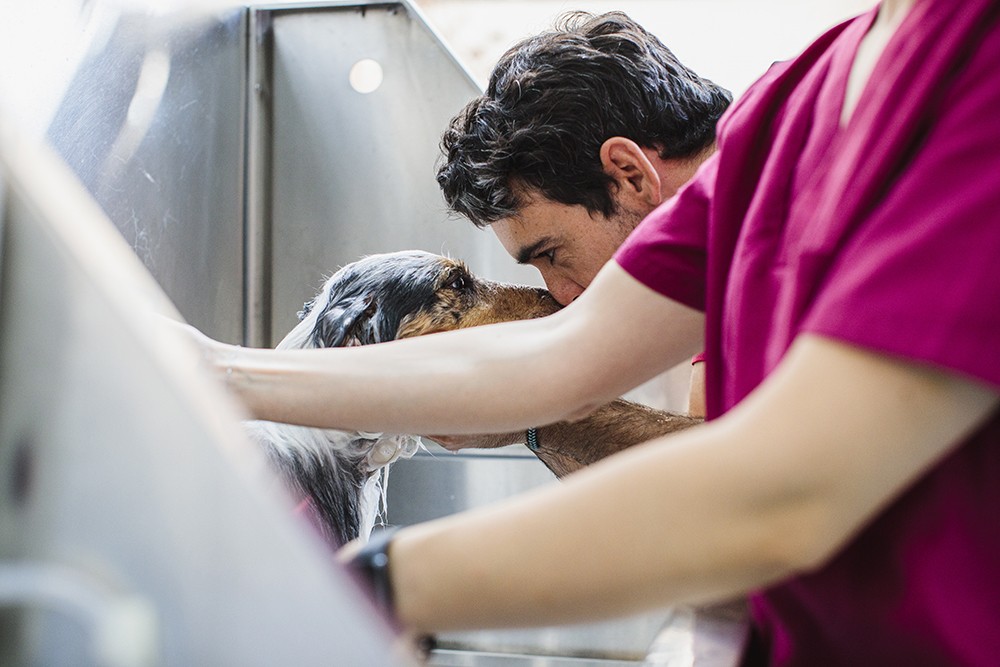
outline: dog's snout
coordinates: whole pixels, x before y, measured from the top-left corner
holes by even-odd
[[[478,280],[479,288],[476,293],[475,302],[468,305],[454,328],[463,328],[485,324],[537,318],[552,314],[563,308],[547,289],[539,287],[497,282],[486,280]]]
[[[543,288],[535,288],[536,293],[539,300],[543,307],[547,307],[552,309],[551,312],[555,312],[563,307],[547,289]]]
[[[524,312],[521,317],[526,318],[540,317],[551,314],[559,310],[563,307],[547,289],[538,287],[526,289],[519,286],[514,286],[514,289],[522,296],[521,301],[524,302],[522,306]]]

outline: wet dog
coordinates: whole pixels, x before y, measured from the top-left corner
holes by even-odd
[[[300,322],[278,345],[277,349],[336,347],[370,344],[492,323],[540,317],[555,312],[560,307],[545,289],[487,281],[472,274],[462,262],[418,250],[368,256],[343,268],[328,279],[319,294],[299,312]],[[261,444],[291,491],[302,500],[300,508],[308,514],[329,542],[337,547],[359,536],[367,537],[384,505],[384,491],[389,465],[400,458],[412,456],[420,446],[415,436],[336,431],[254,420],[246,425],[251,437]]]

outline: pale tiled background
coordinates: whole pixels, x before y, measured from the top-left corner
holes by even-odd
[[[773,61],[793,56],[815,36],[838,21],[869,8],[875,0],[626,0],[619,2],[585,0],[413,0],[477,80],[484,83],[495,60],[517,40],[549,26],[559,14],[572,10],[602,12],[617,9],[628,13],[661,38],[685,64],[739,95]],[[72,71],[70,66],[91,36],[86,35],[87,15],[98,4],[81,0],[0,0],[0,113],[14,115],[26,130],[44,129],[47,116]],[[121,5],[136,4],[151,12],[166,12],[188,5],[233,5],[232,0],[117,0]]]
[[[823,31],[844,19],[873,7],[875,0],[628,0],[617,2],[589,0],[415,0],[417,4],[463,63],[481,83],[485,81],[493,64],[504,51],[519,39],[549,27],[557,16],[566,11],[581,10],[597,13],[614,10],[624,11],[654,33],[686,64],[700,74],[739,94],[774,61],[793,56]]]

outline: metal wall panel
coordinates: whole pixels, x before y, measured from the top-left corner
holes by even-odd
[[[182,4],[183,9],[158,15],[139,5],[99,1],[91,14],[93,42],[70,85],[49,129],[49,140],[75,172],[185,317],[210,335],[231,342],[241,342],[243,326],[243,223],[245,56],[246,8],[200,9],[193,3]]]
[[[489,231],[478,230],[465,220],[450,218],[434,178],[440,137],[449,119],[480,91],[426,26],[405,4],[390,3],[383,5],[258,9],[257,23],[272,34],[255,46],[264,49],[264,79],[257,82],[266,93],[260,100],[273,128],[270,211],[273,272],[271,276],[272,340],[278,340],[290,329],[304,301],[313,297],[322,277],[365,254],[412,248],[448,254],[464,259],[472,269],[490,277],[539,284],[537,273],[514,265]],[[352,66],[367,58],[380,64],[383,80],[375,92],[359,93],[348,83]]]

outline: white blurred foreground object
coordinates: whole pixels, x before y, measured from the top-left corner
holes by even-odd
[[[0,600],[0,664],[77,664],[84,658],[106,665],[277,664],[322,664],[335,656],[345,664],[404,664],[391,650],[394,636],[312,533],[289,519],[290,499],[274,492],[263,456],[242,438],[237,411],[213,382],[201,376],[193,353],[154,322],[156,317],[175,314],[171,304],[79,183],[51,153],[0,125],[0,228],[3,261],[0,270],[0,455]]]

